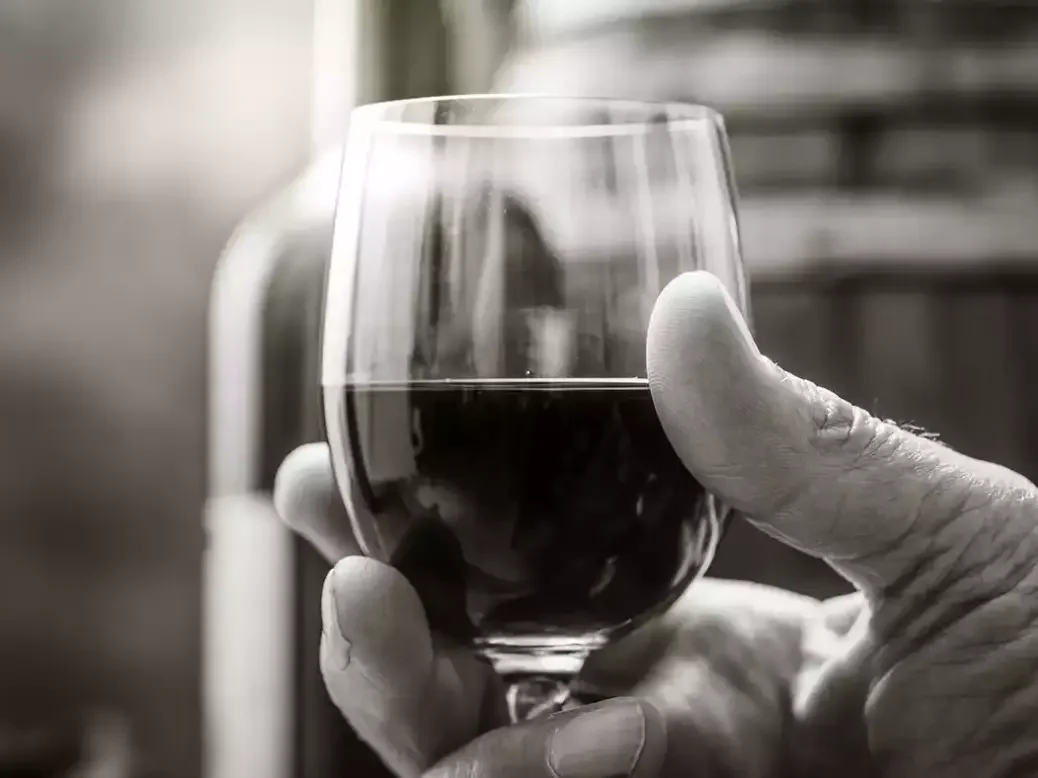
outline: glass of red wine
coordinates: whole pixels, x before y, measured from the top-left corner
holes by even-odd
[[[510,710],[517,720],[566,705],[573,680],[588,654],[667,609],[708,566],[729,514],[681,464],[657,419],[646,374],[645,335],[653,304],[666,282],[688,270],[708,270],[746,307],[729,149],[721,116],[708,108],[690,105],[538,96],[474,96],[407,100],[363,106],[353,112],[343,164],[324,317],[322,381],[326,428],[336,476],[357,539],[366,554],[401,569],[418,592],[433,630],[484,655],[508,683]]]

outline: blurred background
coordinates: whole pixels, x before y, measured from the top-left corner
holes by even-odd
[[[0,397],[0,775],[198,776],[219,746],[203,718],[203,506],[212,486],[206,475],[210,284],[221,252],[246,218],[263,221],[269,234],[294,234],[276,259],[297,269],[272,285],[261,337],[274,341],[263,368],[278,389],[265,389],[257,487],[262,492],[282,454],[315,435],[311,411],[314,290],[330,228],[327,198],[285,206],[286,191],[313,190],[345,127],[345,112],[356,101],[458,92],[533,91],[705,102],[729,119],[757,336],[770,357],[881,415],[935,430],[952,446],[1038,477],[1038,5],[1019,0],[342,0],[0,0]],[[779,584],[822,597],[845,587],[827,569],[739,526],[728,539],[713,573]],[[378,775],[374,762],[332,725],[310,724],[326,714],[312,673],[295,673],[293,775],[328,775],[344,758],[357,775]],[[294,626],[313,636],[319,564],[297,549],[289,572],[303,616]],[[303,644],[295,662],[308,669],[312,652]]]

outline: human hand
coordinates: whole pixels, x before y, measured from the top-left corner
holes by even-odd
[[[416,591],[396,569],[360,555],[333,479],[327,447],[313,444],[296,450],[285,460],[276,478],[275,501],[280,515],[330,561],[339,560],[327,577],[322,598],[321,669],[330,698],[357,733],[397,775],[433,778],[611,778],[629,775],[644,778],[656,776],[666,748],[666,729],[658,711],[645,701],[616,699],[509,727],[502,682],[484,660],[431,631]]]
[[[275,495],[280,516],[331,561],[340,560],[325,581],[321,665],[330,697],[358,733],[398,775],[416,775],[438,761],[440,769],[490,776],[515,766],[521,776],[540,776],[552,724],[545,723],[525,740],[539,745],[524,752],[528,759],[516,761],[500,681],[485,662],[431,633],[416,592],[397,570],[361,556],[333,478],[327,446],[303,446],[288,457],[278,473]],[[636,775],[772,777],[791,765],[790,692],[799,677],[829,656],[848,623],[845,604],[821,604],[801,596],[763,586],[707,579],[697,582],[665,615],[590,657],[578,682],[581,689],[597,698],[632,697],[652,703],[644,708],[646,741]],[[603,763],[601,776],[627,775],[632,742],[597,730],[586,741]],[[667,712],[666,728],[673,733],[666,748],[657,707]],[[617,753],[603,752],[601,743],[617,743]],[[462,748],[486,732],[480,746]]]
[[[1030,685],[1011,695],[1006,689],[1026,681],[1035,608],[1017,595],[1027,587],[1027,559],[1033,559],[1034,487],[1014,473],[982,463],[873,419],[827,392],[786,374],[759,355],[721,285],[705,274],[691,274],[668,286],[655,309],[649,337],[649,367],[658,410],[676,449],[699,479],[770,533],[828,560],[859,585],[864,595],[824,604],[758,587],[701,580],[667,615],[589,659],[582,681],[606,694],[630,694],[651,702],[663,713],[669,741],[662,772],[666,775],[997,775],[1030,755],[1034,740],[1026,729],[1036,696]],[[411,774],[503,720],[492,673],[460,651],[446,661],[455,673],[419,673],[407,711],[386,705],[393,695],[370,694],[383,712],[373,734],[369,716],[343,703],[327,670],[330,692],[361,735],[401,774]],[[278,502],[282,515],[333,560],[355,551],[332,483],[324,447],[309,447],[290,457],[279,476]],[[376,563],[346,560],[328,580],[340,582],[348,613],[360,613],[376,592],[394,589],[413,606],[392,611],[411,616],[360,623],[353,637],[385,650],[367,652],[375,667],[390,666],[393,654],[427,644],[405,630],[417,624],[418,638],[428,633],[413,589]],[[358,563],[378,572],[365,586]],[[995,637],[1004,640],[1004,652],[984,647]],[[432,663],[400,661],[400,667],[433,667]],[[490,773],[501,764],[491,759],[481,766]],[[974,668],[954,664],[976,658]],[[441,683],[452,676],[470,683]]]
[[[704,272],[676,278],[661,295],[650,323],[647,352],[650,381],[658,413],[676,451],[701,482],[771,535],[829,562],[863,592],[862,605],[847,600],[845,617],[858,619],[830,660],[801,674],[796,687],[796,728],[820,759],[827,746],[867,748],[868,759],[851,760],[864,773],[890,777],[1038,775],[1038,490],[1022,476],[995,465],[974,460],[931,440],[908,433],[779,368],[759,353],[741,317],[719,283]]]

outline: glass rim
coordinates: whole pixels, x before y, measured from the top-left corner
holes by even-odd
[[[663,126],[667,131],[700,129],[704,124],[724,129],[724,119],[721,113],[707,105],[676,101],[659,101],[538,93],[443,95],[374,102],[355,107],[351,112],[351,122],[360,121],[375,130],[407,135],[431,137],[563,139],[597,138],[636,135],[657,131]],[[492,125],[476,123],[436,124],[425,121],[385,118],[381,115],[387,108],[432,105],[440,103],[474,103],[495,101],[506,103],[519,103],[523,101],[544,100],[620,109],[625,108],[645,111],[646,119],[626,119],[617,123],[534,124]],[[668,119],[664,125],[657,121],[661,114]]]

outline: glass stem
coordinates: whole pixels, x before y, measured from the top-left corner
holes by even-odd
[[[509,674],[504,676],[507,690],[506,697],[510,719],[514,723],[524,721],[565,710],[578,704],[571,694],[570,676],[537,674]]]

